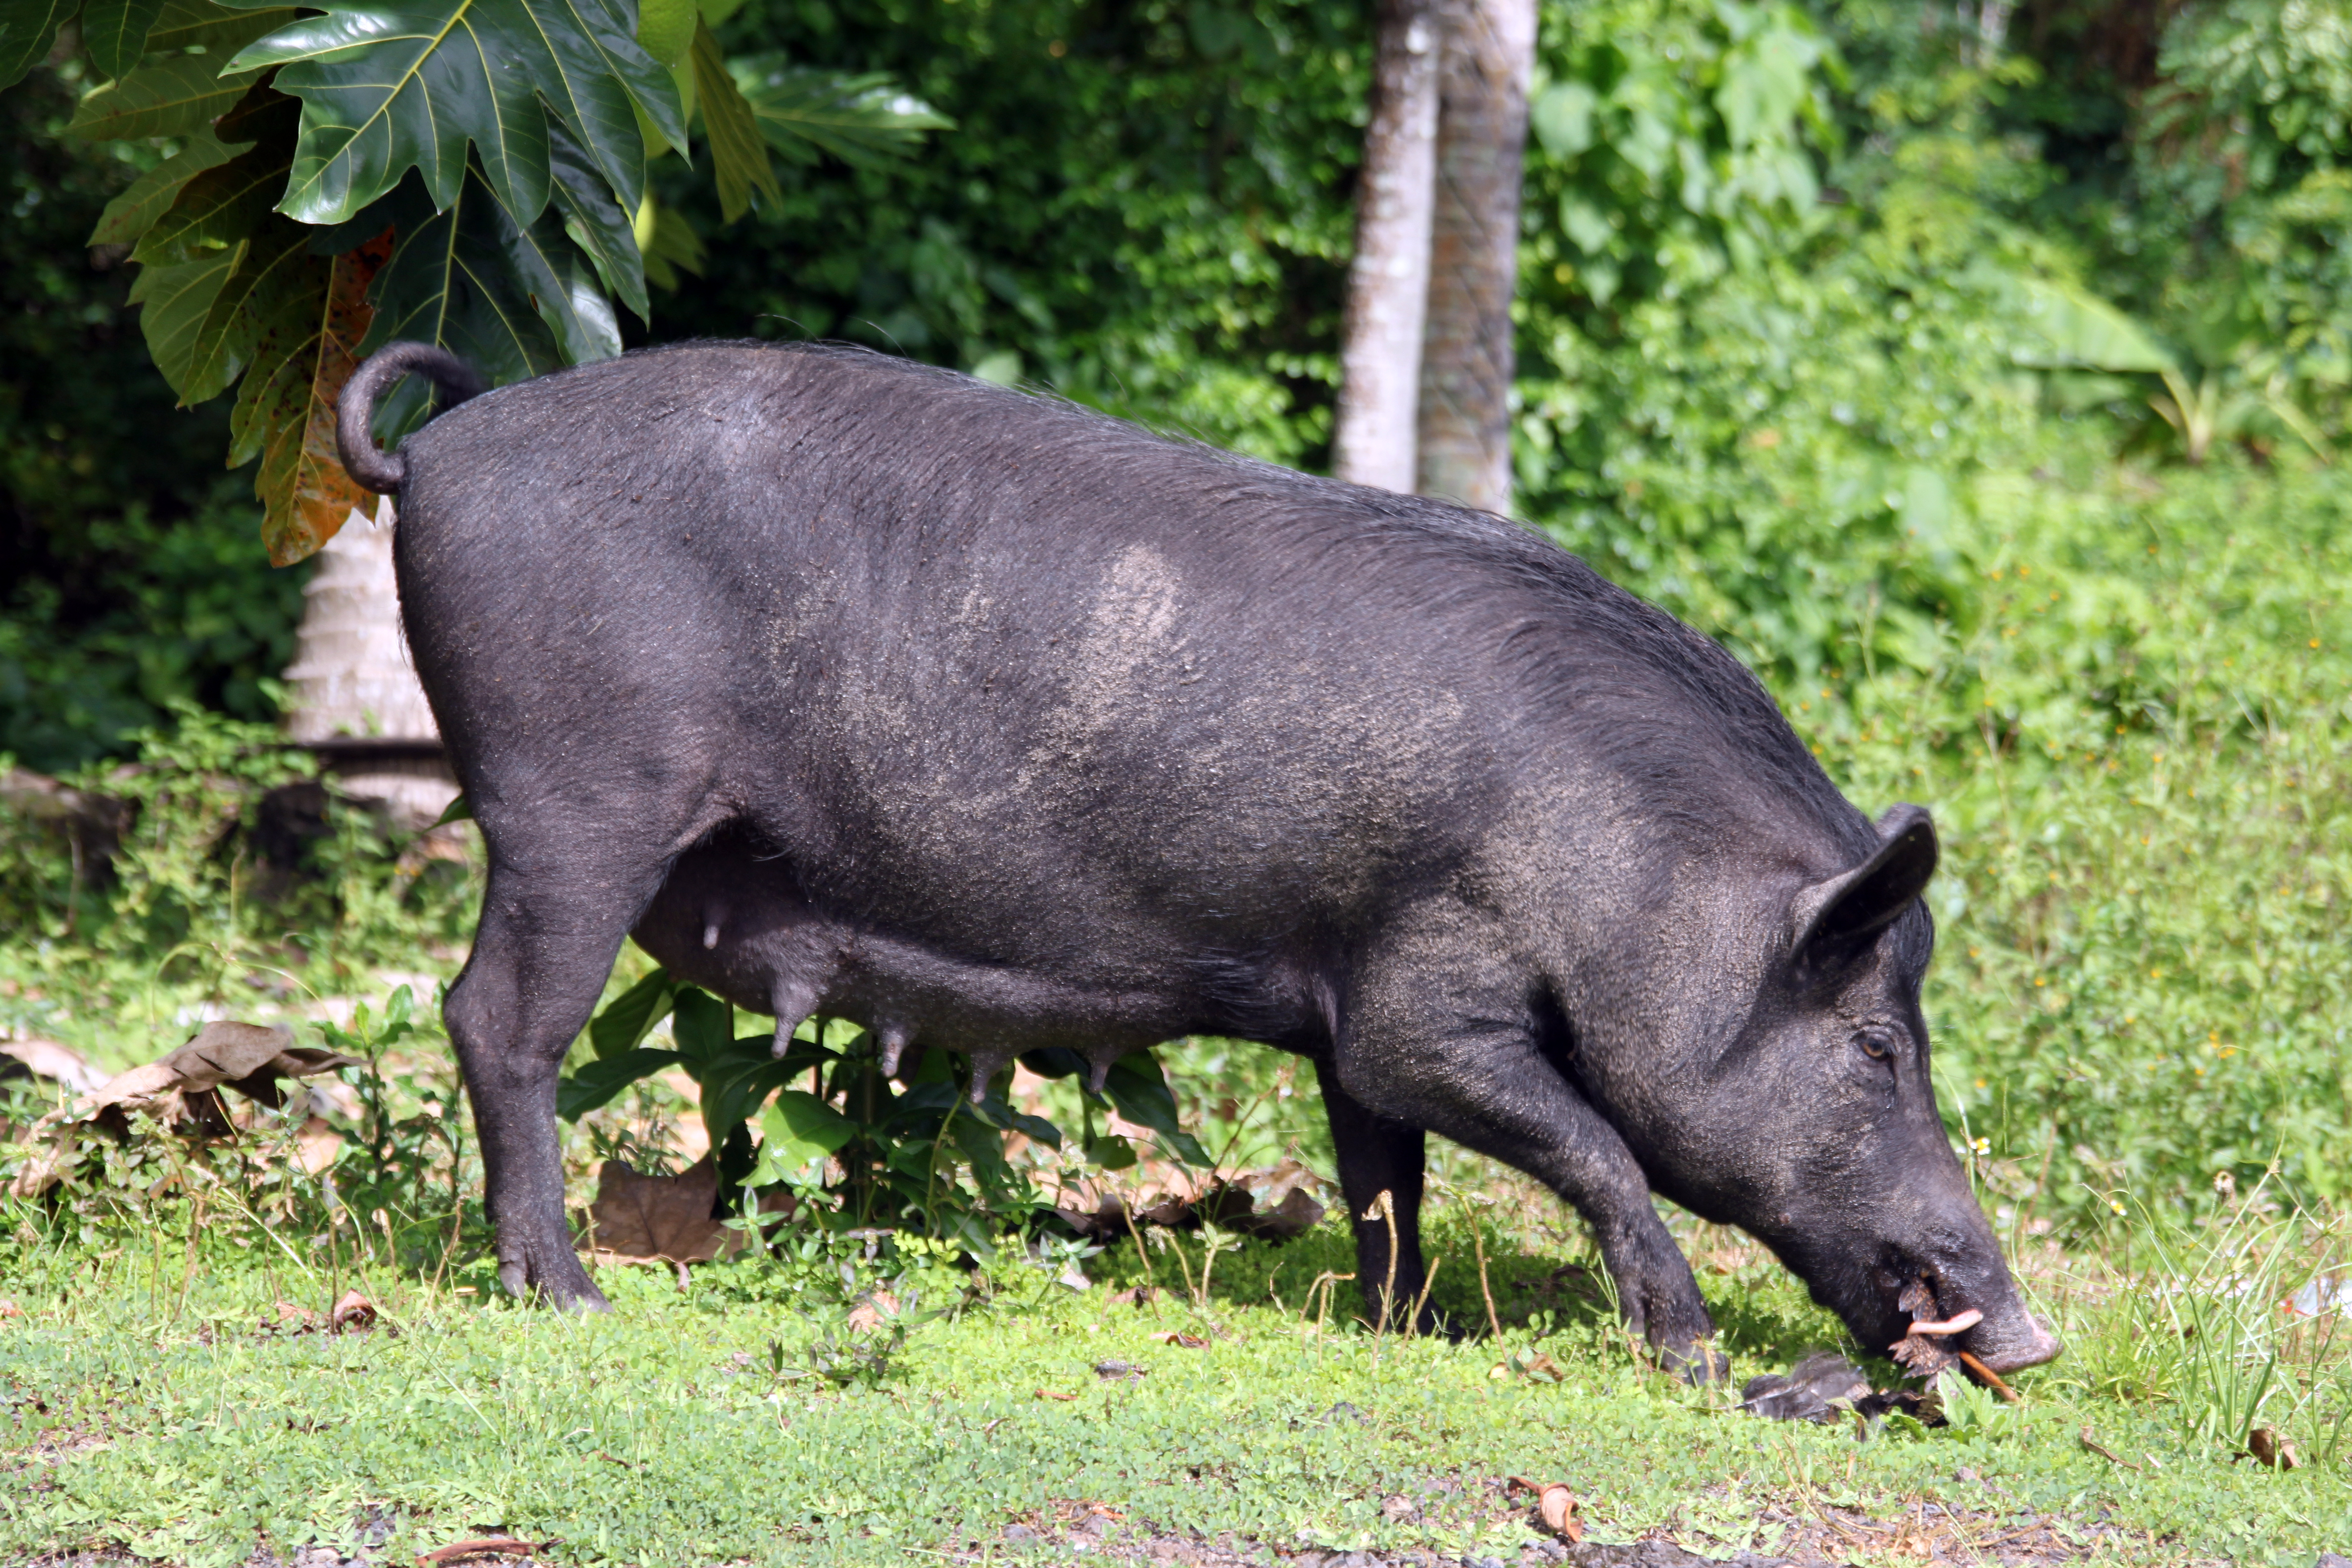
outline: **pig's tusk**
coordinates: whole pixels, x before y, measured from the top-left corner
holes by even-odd
[[[1979,1309],[1968,1309],[1943,1321],[1914,1321],[1909,1327],[1912,1335],[1933,1337],[1955,1335],[1979,1324],[1984,1316]]]

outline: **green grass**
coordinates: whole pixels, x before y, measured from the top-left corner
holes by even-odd
[[[1015,1262],[971,1279],[934,1268],[900,1284],[954,1314],[919,1326],[875,1388],[793,1376],[813,1337],[840,1331],[834,1293],[773,1265],[699,1269],[684,1295],[666,1272],[606,1272],[614,1314],[581,1321],[505,1303],[479,1266],[440,1280],[365,1267],[198,1252],[192,1276],[181,1247],[54,1256],[15,1292],[26,1315],[0,1328],[0,1385],[9,1405],[0,1556],[112,1543],[170,1563],[227,1564],[312,1541],[349,1545],[365,1523],[392,1523],[383,1562],[500,1527],[530,1539],[561,1539],[561,1561],[661,1564],[914,1561],[909,1552],[1003,1542],[1007,1523],[1052,1518],[1058,1504],[1103,1503],[1158,1532],[1511,1557],[1532,1540],[1528,1512],[1481,1484],[1514,1475],[1570,1483],[1599,1539],[1663,1529],[1698,1550],[1772,1549],[1763,1511],[1888,1514],[1929,1498],[2011,1526],[2029,1513],[2099,1525],[2106,1561],[2311,1563],[2319,1545],[2352,1542],[2352,1495],[2333,1466],[2278,1475],[2229,1457],[2156,1410],[2086,1393],[2060,1368],[2020,1378],[2029,1400],[2007,1429],[1876,1435],[1756,1421],[1642,1368],[1593,1306],[1576,1299],[1496,1342],[1384,1340],[1305,1310],[1313,1276],[1344,1265],[1344,1239],[1330,1226],[1283,1249],[1255,1244],[1222,1259],[1206,1312],[1177,1298],[1138,1309],[1103,1300],[1136,1266],[1125,1249],[1096,1259],[1097,1289],[1078,1294]],[[1763,1268],[1706,1278],[1741,1377],[1836,1335],[1783,1277]],[[375,1331],[335,1337],[262,1330],[281,1296],[322,1311],[333,1289],[358,1285],[385,1314]],[[1517,1317],[1549,1261],[1501,1244],[1496,1273]],[[1564,1380],[1495,1374],[1508,1352],[1538,1343]],[[1110,1358],[1149,1368],[1140,1383],[1104,1382],[1091,1368]],[[1448,1306],[1477,1313],[1475,1266],[1459,1273]],[[1423,1500],[1420,1517],[1397,1522],[1380,1510],[1394,1495]],[[1464,1239],[1459,1223],[1439,1226],[1436,1247],[1451,1266]],[[1170,1330],[1210,1337],[1207,1350],[1154,1342]],[[2137,1469],[2122,1468],[2082,1445],[2084,1429]]]

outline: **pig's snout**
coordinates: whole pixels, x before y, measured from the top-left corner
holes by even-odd
[[[2020,1305],[2013,1303],[2009,1312],[1988,1318],[1952,1342],[1997,1373],[2005,1373],[2053,1361],[2063,1352],[2063,1342]]]

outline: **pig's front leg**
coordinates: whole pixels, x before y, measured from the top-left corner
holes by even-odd
[[[1381,1119],[1347,1093],[1330,1062],[1318,1058],[1315,1062],[1320,1092],[1333,1136],[1343,1200],[1347,1204],[1357,1246],[1359,1286],[1369,1320],[1378,1321],[1385,1310],[1390,1328],[1403,1328],[1421,1296],[1426,1278],[1418,1226],[1424,1184],[1425,1134],[1420,1126]],[[1434,1312],[1424,1306],[1412,1325],[1417,1332],[1434,1327]],[[1373,1211],[1382,1193],[1390,1194],[1391,1215],[1386,1219]],[[1395,1267],[1392,1285],[1390,1279],[1391,1218],[1394,1219]]]
[[[1429,943],[1359,975],[1332,1068],[1345,1094],[1383,1120],[1417,1125],[1536,1176],[1576,1208],[1590,1226],[1618,1294],[1622,1317],[1670,1366],[1695,1380],[1710,1380],[1727,1369],[1710,1344],[1715,1328],[1690,1268],[1654,1207],[1648,1179],[1619,1132],[1543,1058],[1523,975],[1486,956],[1462,957],[1460,943]]]

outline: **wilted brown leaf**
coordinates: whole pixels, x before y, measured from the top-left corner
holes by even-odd
[[[2301,1458],[2291,1443],[2285,1440],[2271,1426],[2254,1427],[2248,1435],[2247,1450],[2257,1461],[2268,1467],[2282,1470],[2292,1470],[2301,1468]]]
[[[0,1321],[20,1319],[24,1316],[23,1309],[12,1299],[0,1298]]]
[[[1035,1397],[1042,1400],[1068,1403],[1075,1402],[1079,1396],[1076,1394],[1057,1392],[1041,1388],[1034,1390]]]
[[[1507,1484],[1523,1489],[1536,1496],[1538,1517],[1544,1529],[1571,1545],[1582,1540],[1583,1529],[1577,1516],[1580,1504],[1571,1489],[1563,1482],[1539,1484],[1523,1478],[1512,1477]]]
[[[861,1300],[847,1314],[846,1325],[853,1333],[869,1332],[877,1328],[885,1319],[897,1316],[899,1309],[897,1299],[887,1290],[876,1290]]]
[[[334,1304],[330,1315],[330,1325],[333,1332],[364,1331],[373,1327],[377,1319],[377,1311],[373,1303],[355,1290],[348,1291]]]
[[[337,398],[358,363],[355,351],[371,325],[373,312],[366,297],[372,279],[390,254],[393,234],[386,233],[335,258],[310,299],[264,331],[234,416],[240,447],[257,446],[262,457],[255,489],[265,509],[263,537],[273,564],[287,565],[312,554],[339,531],[354,509],[373,509],[376,498],[352,480],[341,466],[335,437]]]
[[[1171,1331],[1155,1333],[1149,1337],[1154,1342],[1170,1344],[1190,1349],[1206,1349],[1211,1342],[1206,1339],[1182,1332]]]
[[[644,1174],[620,1161],[606,1161],[600,1168],[597,1194],[590,1212],[590,1236],[598,1263],[701,1262],[715,1259],[733,1234],[711,1215],[717,1199],[717,1174],[713,1160],[708,1155],[675,1175]]]
[[[279,1081],[310,1077],[361,1063],[359,1058],[327,1050],[294,1047],[291,1028],[220,1020],[207,1025],[193,1040],[157,1061],[121,1073],[35,1123],[29,1136],[55,1140],[50,1156],[29,1163],[11,1185],[16,1196],[36,1196],[62,1178],[71,1161],[66,1147],[75,1127],[93,1124],[119,1136],[128,1134],[131,1115],[142,1112],[185,1133],[215,1137],[234,1130],[219,1091],[225,1087],[269,1107],[284,1103]]]
[[[260,1326],[263,1332],[281,1332],[297,1334],[315,1331],[319,1322],[316,1315],[306,1309],[281,1300],[273,1303],[272,1317],[265,1319]]]
[[[417,1555],[419,1563],[439,1565],[491,1556],[531,1557],[558,1544],[554,1542],[535,1542],[508,1538],[491,1538],[463,1542]]]
[[[0,1040],[0,1055],[13,1058],[30,1073],[57,1081],[78,1092],[92,1092],[103,1084],[106,1075],[92,1068],[79,1053],[58,1041],[34,1037],[22,1037]]]

